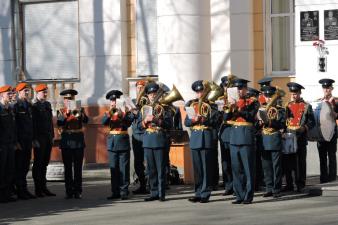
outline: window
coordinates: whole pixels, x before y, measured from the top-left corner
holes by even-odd
[[[79,79],[79,46],[78,23],[78,1],[64,1],[32,2],[26,1],[22,6],[22,14],[19,16],[22,17],[23,50],[22,54],[23,64],[22,66],[25,72],[25,76],[24,80],[32,81],[37,80],[74,80]]]
[[[266,22],[265,23],[265,44],[266,66],[266,76],[281,76],[290,75],[294,74],[295,63],[294,38],[294,0],[266,0],[265,9]]]
[[[152,0],[137,0],[136,22],[137,42],[137,66],[136,70],[138,75],[158,75],[158,67],[157,44],[157,6],[156,1]]]

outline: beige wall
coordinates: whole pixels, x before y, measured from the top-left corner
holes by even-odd
[[[254,22],[253,28],[254,36],[253,34],[254,40],[254,78],[253,83],[255,88],[259,88],[257,81],[263,78],[264,76],[265,56],[264,51],[264,14],[263,10],[264,10],[263,0],[253,0],[253,24]],[[272,84],[281,88],[286,91],[288,90],[286,84],[294,79],[286,76],[287,77],[277,77],[273,78]],[[288,95],[287,97],[284,99],[288,99]]]

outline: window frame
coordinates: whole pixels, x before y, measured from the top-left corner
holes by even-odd
[[[81,78],[81,68],[80,45],[80,31],[79,20],[80,22],[79,13],[79,0],[17,0],[14,9],[14,13],[15,39],[16,63],[16,80],[19,82],[35,83],[40,82],[79,82]],[[77,21],[78,25],[77,29],[78,41],[77,39],[78,45],[77,51],[78,65],[78,73],[76,77],[66,78],[61,78],[52,79],[54,78],[44,79],[27,79],[27,77],[23,77],[21,72],[25,72],[25,51],[24,53],[25,45],[25,36],[24,31],[25,33],[24,24],[24,5],[31,4],[48,3],[52,3],[55,2],[77,2],[78,5],[77,10],[78,11],[77,16]]]
[[[294,0],[289,0],[289,12],[285,13],[276,13],[272,14],[272,0],[265,0],[264,9],[264,16],[265,20],[264,25],[265,40],[264,49],[266,59],[264,68],[266,76],[277,77],[295,77],[295,19]],[[287,71],[273,71],[272,66],[272,34],[271,29],[272,23],[272,19],[278,17],[290,17],[290,45],[289,43],[290,53],[289,57],[290,59],[290,69]]]

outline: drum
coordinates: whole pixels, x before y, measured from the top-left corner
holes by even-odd
[[[282,145],[283,143],[282,153],[285,154],[293,154],[297,152],[298,145],[297,144],[297,138],[295,133],[288,132],[283,135]]]
[[[308,131],[307,138],[310,141],[330,141],[332,138],[335,132],[336,126],[336,122],[334,117],[332,108],[328,102],[315,102],[311,104],[313,107],[313,111],[315,119],[315,126],[311,129]]]

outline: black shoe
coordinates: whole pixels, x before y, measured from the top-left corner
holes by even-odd
[[[69,200],[67,199],[72,199],[73,197],[73,195],[72,194],[68,194],[65,196],[65,199]]]
[[[168,185],[166,185],[165,189],[168,190],[170,190],[170,186]]]
[[[264,198],[273,196],[273,193],[271,192],[267,192],[263,194],[263,196]]]
[[[290,192],[294,190],[294,187],[292,186],[286,186],[282,188],[281,191],[282,192]]]
[[[194,203],[202,201],[201,200],[201,198],[199,197],[191,197],[193,198],[190,198],[187,200]]]
[[[74,196],[75,199],[82,199],[82,195],[79,193],[75,193]]]
[[[17,201],[17,199],[11,196],[6,199],[8,203],[9,202],[13,202]]]
[[[36,197],[41,198],[45,197],[44,193],[40,191],[36,191],[35,194]]]
[[[121,198],[121,200],[127,200],[128,198],[128,196],[126,195],[122,195]]]
[[[304,187],[297,187],[297,192],[299,193],[303,193],[305,189]]]
[[[48,190],[49,189],[44,189],[42,192],[47,196],[55,196],[57,195],[53,193]]]
[[[18,199],[23,200],[27,200],[31,198],[25,193],[26,192],[21,191],[19,191],[17,195]]]
[[[166,201],[165,197],[160,197],[159,201],[163,202]]]
[[[243,204],[252,204],[252,200],[245,200],[244,199]]]
[[[25,194],[31,199],[36,199],[37,197],[27,190],[25,190]]]
[[[221,195],[225,196],[234,194],[233,193],[233,190],[225,190],[225,192]]]
[[[278,193],[273,193],[273,198],[280,198],[282,196],[280,192],[276,192]]]
[[[112,200],[121,198],[121,196],[119,195],[113,195],[115,194],[112,195],[108,197],[107,196],[107,200]]]
[[[161,199],[157,196],[153,197],[149,197],[144,199],[144,201],[148,202],[149,201],[153,201]]]
[[[209,202],[209,198],[201,198],[200,203],[208,203]]]
[[[148,190],[144,187],[139,187],[139,188],[131,192],[136,195],[139,194],[148,194],[151,192],[147,191]]]
[[[237,201],[233,201],[232,204],[241,204],[243,202],[240,200],[235,200]]]

